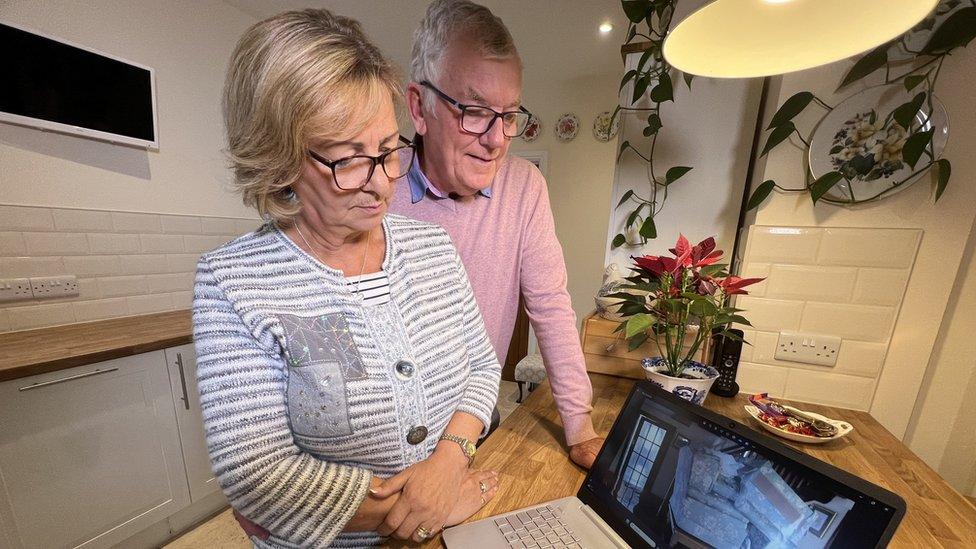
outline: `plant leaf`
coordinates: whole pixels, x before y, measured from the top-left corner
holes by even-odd
[[[861,57],[847,73],[838,87],[838,90],[864,77],[885,66],[888,60],[887,51],[890,44],[886,43],[873,50]]]
[[[692,167],[682,166],[676,166],[671,168],[666,172],[665,181],[665,185],[669,185],[687,173],[692,170]]]
[[[634,195],[634,191],[632,190],[628,190],[622,197],[618,203],[616,207],[617,208],[618,208],[626,202]]]
[[[769,136],[760,156],[764,156],[773,148],[785,140],[795,131],[794,123],[787,121],[773,129]]]
[[[843,179],[843,175],[840,172],[832,171],[821,176],[812,183],[809,190],[814,203],[815,203],[828,191],[841,180]]]
[[[645,50],[642,54],[640,58],[636,69],[638,73],[643,72],[643,69],[648,60],[650,59],[654,52],[653,48]]]
[[[611,246],[612,249],[615,249],[619,247],[624,244],[626,240],[623,234],[617,234],[613,239]]]
[[[922,48],[921,53],[931,55],[944,53],[954,48],[967,46],[970,41],[976,38],[976,7],[967,7],[954,12],[933,32],[929,42]]]
[[[626,140],[621,143],[619,150],[617,159],[619,160],[619,159],[625,151],[626,149],[630,148],[630,142]]]
[[[767,129],[773,128],[793,119],[797,115],[805,109],[814,98],[813,93],[805,91],[794,94],[776,111]]]
[[[623,87],[632,79],[637,75],[637,70],[631,69],[625,73],[625,74],[622,78],[618,91],[622,91]]]
[[[625,227],[629,227],[633,225],[639,215],[640,211],[644,204],[641,204],[638,208],[632,211],[628,217]]]
[[[747,204],[747,211],[751,210],[759,206],[768,196],[775,186],[775,182],[772,180],[766,180],[755,189]]]
[[[647,333],[642,332],[633,337],[628,340],[628,350],[633,351],[639,348],[646,342],[649,337]]]
[[[632,315],[627,321],[625,336],[628,339],[639,333],[644,332],[653,325],[654,321],[650,315],[643,313]]]
[[[629,20],[633,23],[638,23],[643,20],[648,10],[650,4],[648,0],[622,0],[622,8]]]
[[[912,100],[897,107],[892,113],[894,120],[905,129],[910,129],[911,122],[915,117],[922,105],[926,97],[927,92],[922,92],[914,96]]]
[[[904,82],[904,86],[908,92],[916,87],[922,82],[926,80],[926,75],[913,74],[905,77]]]
[[[625,43],[628,43],[636,36],[637,32],[637,25],[633,24],[631,24],[629,28],[628,34]]]
[[[708,299],[699,299],[693,301],[689,306],[689,312],[700,317],[705,317],[714,315],[717,311],[717,306]]]
[[[653,216],[649,215],[644,221],[641,227],[640,226],[639,234],[645,238],[650,239],[655,239],[657,235],[656,227]]]
[[[646,138],[658,132],[663,126],[659,114],[653,113],[647,117],[647,125],[644,130],[643,133]]]
[[[951,174],[951,163],[946,159],[941,159],[936,162],[938,169],[938,175],[935,199],[936,203],[939,200],[946,188]]]
[[[915,133],[908,138],[903,146],[902,153],[903,160],[907,163],[914,169],[925,149],[934,136],[934,129],[928,131]]]
[[[650,75],[642,75],[635,81],[633,97],[632,98],[632,103],[636,103],[644,94],[646,92],[650,82]]]
[[[673,100],[673,89],[671,77],[665,72],[661,73],[658,84],[652,89],[650,96],[651,100],[657,103],[660,103]]]

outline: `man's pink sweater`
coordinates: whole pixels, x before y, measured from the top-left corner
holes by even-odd
[[[516,318],[520,292],[524,296],[527,312],[538,341],[569,446],[596,437],[590,416],[592,392],[576,327],[576,318],[567,289],[567,275],[562,250],[556,236],[545,179],[535,166],[522,158],[509,156],[505,159],[490,188],[490,198],[480,194],[457,199],[439,198],[440,193],[427,190],[417,203],[412,202],[410,185],[406,177],[398,182],[390,212],[442,225],[452,238],[469,276],[492,343],[500,362],[504,365]]]

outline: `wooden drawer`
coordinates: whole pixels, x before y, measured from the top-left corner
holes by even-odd
[[[657,345],[650,340],[634,351],[629,351],[622,332],[613,333],[620,323],[605,319],[594,314],[584,320],[581,341],[588,372],[593,372],[640,379],[645,377],[640,361],[644,358],[660,356]],[[707,346],[703,346],[695,358],[702,362],[707,362],[704,358],[708,356]]]

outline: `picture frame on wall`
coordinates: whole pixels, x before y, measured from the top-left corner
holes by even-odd
[[[538,150],[536,151],[509,151],[514,156],[518,156],[527,160],[536,166],[540,170],[544,177],[548,178],[548,151],[542,150]]]

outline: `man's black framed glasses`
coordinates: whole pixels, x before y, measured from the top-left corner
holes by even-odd
[[[518,111],[511,111],[499,112],[485,106],[477,105],[462,104],[446,94],[428,81],[424,80],[420,84],[435,92],[440,98],[460,111],[460,121],[462,130],[472,134],[482,135],[490,131],[496,120],[500,118],[502,122],[503,134],[509,138],[521,136],[524,132],[532,115],[528,110],[520,106]]]
[[[343,190],[358,190],[365,186],[373,175],[377,165],[381,166],[384,173],[392,181],[403,177],[409,172],[415,157],[415,145],[410,141],[401,135],[399,139],[400,145],[395,148],[377,156],[359,155],[344,157],[334,161],[327,160],[320,155],[311,150],[307,151],[310,157],[331,170],[336,186]],[[409,153],[409,162],[403,162],[401,157]]]

